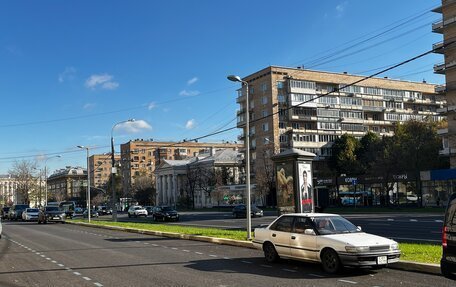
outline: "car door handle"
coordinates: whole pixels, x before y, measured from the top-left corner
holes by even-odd
[[[276,233],[275,235],[273,232],[272,237],[276,237]]]
[[[297,238],[295,236],[291,236],[291,239],[295,240]]]

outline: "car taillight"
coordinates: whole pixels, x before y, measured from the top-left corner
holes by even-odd
[[[442,234],[442,244],[443,248],[446,248],[447,246],[447,233],[449,230],[447,226],[444,226]]]

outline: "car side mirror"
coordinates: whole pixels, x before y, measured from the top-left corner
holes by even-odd
[[[315,231],[312,229],[305,229],[304,232],[305,235],[316,235]]]
[[[357,230],[359,231],[363,231],[362,230],[361,226],[357,226]]]

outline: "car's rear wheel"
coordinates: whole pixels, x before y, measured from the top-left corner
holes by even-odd
[[[271,263],[276,262],[279,258],[279,256],[273,244],[269,242],[268,242],[263,245],[263,247],[264,255],[267,262]]]
[[[331,274],[337,273],[340,270],[341,266],[340,260],[336,252],[332,249],[326,249],[322,252],[321,256],[321,260],[322,266],[324,271]]]

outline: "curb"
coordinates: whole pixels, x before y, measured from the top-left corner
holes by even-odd
[[[184,234],[178,233],[153,231],[140,229],[98,225],[80,222],[71,222],[67,221],[67,223],[71,224],[103,229],[150,235],[172,238],[199,241],[232,246],[255,249],[251,241],[245,241],[204,236]],[[437,275],[441,275],[440,265],[415,262],[411,261],[404,261],[402,260],[398,262],[390,264],[386,267],[388,268],[406,271],[419,272]]]

